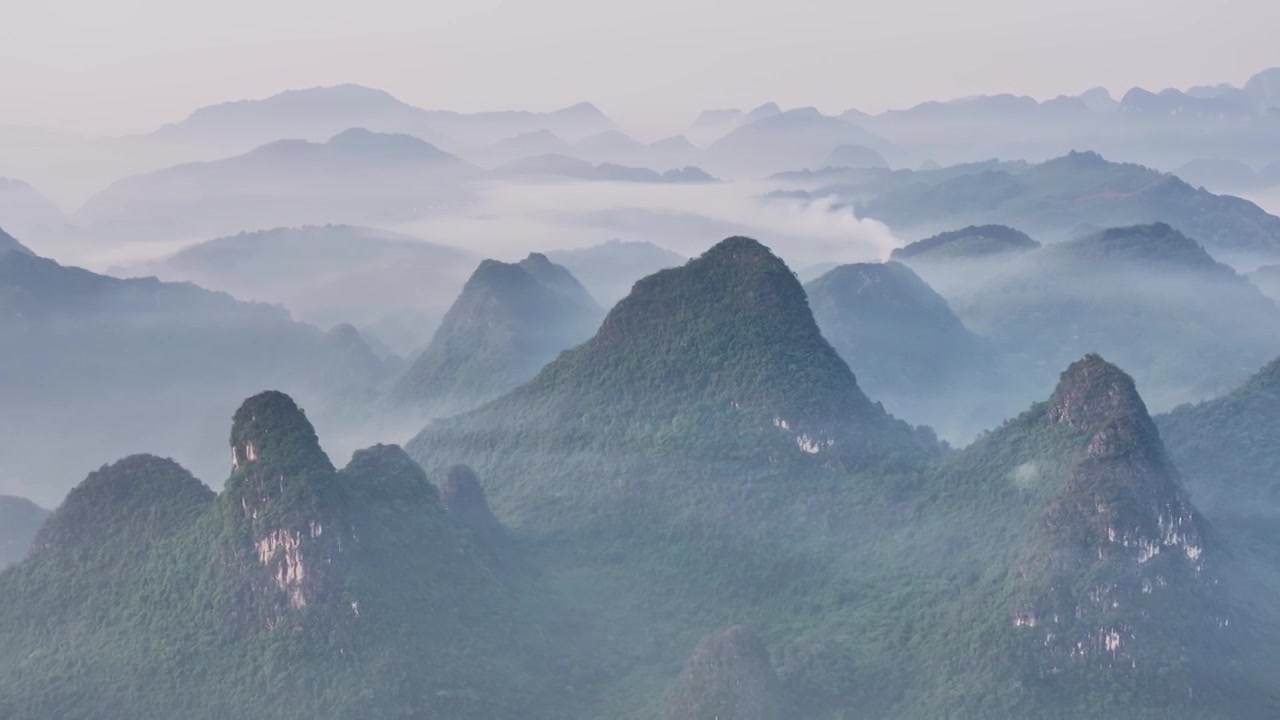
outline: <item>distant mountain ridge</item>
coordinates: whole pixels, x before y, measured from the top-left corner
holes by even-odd
[[[321,143],[299,140],[276,140],[242,154],[212,162],[188,163],[121,180],[89,199],[74,215],[75,221],[130,242],[213,236],[286,225],[366,222],[371,225],[414,218],[424,204],[445,202],[463,196],[460,181],[478,176],[480,170],[411,135],[379,133],[352,127]]]
[[[955,169],[906,173],[890,182],[887,190],[852,199],[859,215],[881,220],[897,232],[925,234],[967,225],[1007,224],[1047,241],[1073,238],[1109,227],[1164,222],[1199,241],[1221,261],[1254,266],[1262,259],[1280,257],[1280,220],[1249,201],[1194,188],[1176,177],[1133,164],[1111,162],[1094,152],[1074,152],[1042,163],[1025,167]],[[830,188],[839,197],[840,187]]]
[[[367,127],[378,132],[405,133],[458,149],[477,146],[526,132],[547,131],[563,136],[576,138],[612,128],[612,122],[590,103],[581,103],[548,113],[513,111],[466,113],[418,108],[402,101],[382,90],[352,84],[285,91],[262,99],[242,100],[197,108],[183,121],[159,128],[153,135],[162,140],[248,146],[257,145],[283,137],[302,137],[315,140],[331,136],[349,127]]]
[[[0,571],[26,557],[39,528],[48,515],[48,511],[23,498],[0,495]]]
[[[405,356],[423,347],[479,259],[465,250],[375,228],[340,225],[277,228],[202,241],[163,259],[118,269],[115,274],[153,274],[167,280],[185,281],[230,293],[237,298],[283,305],[300,320],[327,327],[350,322]]]
[[[5,371],[0,379],[0,427],[4,427],[0,493],[19,493],[45,503],[61,495],[66,477],[144,443],[198,467],[220,466],[223,454],[199,439],[206,424],[230,411],[223,406],[226,394],[248,392],[266,382],[287,387],[312,401],[323,422],[334,421],[373,397],[388,370],[356,334],[332,334],[292,320],[284,310],[270,305],[247,303],[185,283],[164,283],[153,278],[117,279],[24,253],[0,253],[0,329],[8,339],[0,355]]]

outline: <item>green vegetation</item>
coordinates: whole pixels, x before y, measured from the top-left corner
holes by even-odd
[[[1239,388],[1220,398],[1194,405],[1185,405],[1157,418],[1161,433],[1168,443],[1176,464],[1183,473],[1198,505],[1219,515],[1274,517],[1280,508],[1280,361],[1275,359]]]
[[[268,392],[247,401],[237,413],[232,434],[238,465],[224,492],[217,497],[173,461],[138,455],[93,472],[46,522],[31,557],[0,575],[0,715],[6,718],[60,718],[559,717],[576,705],[565,684],[575,672],[543,634],[558,623],[554,611],[539,611],[537,623],[529,622],[537,581],[525,577],[521,594],[444,508],[422,469],[391,445],[358,452],[349,467],[336,473],[318,446],[310,424],[287,396]],[[574,643],[574,629],[560,629],[557,643]]]
[[[462,461],[478,470],[498,511],[582,622],[608,629],[600,651],[615,660],[599,688],[590,717],[652,718],[681,693],[680,667],[701,637],[731,624],[754,627],[770,648],[788,717],[1161,717],[1258,716],[1277,703],[1264,646],[1250,639],[1270,626],[1230,592],[1240,580],[1229,554],[1189,504],[1130,377],[1093,355],[1071,367],[1053,396],[965,449],[939,457],[935,447],[868,401],[812,322],[803,292],[782,263],[753,241],[732,238],[685,266],[646,278],[614,309],[594,339],[556,360],[528,385],[470,414],[430,424],[408,447],[430,469]]]
[[[24,558],[29,551],[36,533],[48,514],[46,510],[23,498],[0,495],[0,570]]]
[[[973,258],[1036,249],[1040,244],[1022,232],[1006,226],[996,225],[972,226],[942,233],[909,244],[892,252],[891,260],[920,262],[932,260],[945,261],[950,259]]]
[[[533,254],[516,265],[486,259],[474,272],[435,333],[429,345],[390,390],[390,405],[429,417],[472,409],[528,380],[560,352],[587,339],[598,325],[603,312],[570,272],[539,254]]]
[[[891,416],[862,392],[849,368],[818,330],[804,290],[785,264],[753,239],[730,238],[688,264],[646,278],[609,314],[595,337],[556,359],[527,384],[477,410],[426,426],[408,449],[375,445],[335,471],[304,414],[288,396],[272,391],[252,397],[236,412],[230,437],[234,468],[224,492],[215,497],[171,461],[133,457],[94,473],[49,520],[33,556],[0,574],[0,717],[170,717],[583,718],[888,718],[1271,717],[1280,706],[1273,582],[1255,549],[1219,532],[1191,505],[1132,378],[1095,354],[1070,364],[1051,396],[957,452]]]

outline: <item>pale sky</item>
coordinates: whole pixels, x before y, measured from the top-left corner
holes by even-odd
[[[980,93],[1011,92],[1045,98],[1102,85],[1119,94],[1137,84],[1151,89],[1221,82],[1241,84],[1255,71],[1280,63],[1280,3],[1275,0],[893,0],[872,2],[845,0],[649,0],[623,3],[604,0],[322,0],[222,0],[195,3],[178,0],[0,0],[0,123],[106,133],[145,131],[183,117],[197,106],[232,99],[267,96],[284,89],[352,82],[378,87],[422,107],[460,110],[551,109],[589,99],[625,126],[642,132],[681,128],[703,107],[750,107],[772,99],[785,107],[813,105],[832,113],[851,107],[875,110]]]

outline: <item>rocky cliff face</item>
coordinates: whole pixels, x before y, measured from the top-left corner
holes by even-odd
[[[341,557],[355,540],[343,512],[336,472],[321,448],[311,423],[286,394],[267,391],[246,400],[234,416],[231,438],[232,470],[226,498],[241,530],[250,538],[249,559],[259,567],[249,583],[253,603],[268,626],[276,625],[289,610],[297,610],[333,598],[339,591],[344,570]]]
[[[505,537],[505,531],[490,509],[486,496],[477,476],[469,466],[457,465],[447,471],[441,490],[441,498],[445,507],[483,543],[488,544],[499,542]]]
[[[1021,571],[1031,586],[1011,619],[1039,660],[1041,673],[1049,676],[1079,665],[1137,674],[1149,673],[1155,660],[1190,689],[1194,679],[1178,659],[1183,645],[1201,632],[1226,631],[1232,619],[1214,603],[1215,561],[1202,523],[1167,456],[1157,431],[1130,377],[1094,354],[1068,367],[1047,407],[1047,422],[1077,435],[1084,446],[1067,473],[1065,482],[1042,515],[1040,536]]]

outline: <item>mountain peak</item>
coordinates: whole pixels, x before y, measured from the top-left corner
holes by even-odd
[[[187,527],[192,520],[212,505],[215,494],[173,460],[149,455],[133,455],[96,470],[71,491],[38,532],[33,543],[33,553],[57,552],[71,548],[83,548],[95,553],[100,548],[110,548],[110,552],[119,552],[118,541],[135,546],[165,538]]]
[[[596,106],[590,102],[585,101],[554,111],[554,115],[572,116],[584,118],[606,118],[607,116]]]
[[[972,226],[941,233],[909,244],[891,252],[891,260],[904,260],[918,256],[925,257],[937,256],[942,257],[976,257],[993,255],[1011,251],[1035,250],[1040,244],[1021,231],[1002,225]]]
[[[1112,419],[1133,416],[1147,417],[1147,409],[1131,377],[1123,371],[1096,354],[1090,354],[1071,364],[1063,373],[1050,401],[1049,417],[1054,422],[1063,423],[1077,430],[1088,431],[1096,430]]]
[[[484,490],[475,472],[467,465],[455,465],[447,470],[440,492],[443,505],[482,541],[491,541],[499,539],[504,535],[504,530],[491,510]]]
[[[473,407],[529,379],[556,354],[583,341],[596,328],[603,311],[567,269],[551,262],[544,254],[533,253],[518,263],[506,263],[490,259],[483,260],[464,286],[425,349],[397,383],[393,402],[429,414],[455,412]]]
[[[767,102],[749,111],[741,120],[742,124],[748,124],[757,120],[778,115],[782,113],[781,108],[774,102]]]
[[[399,503],[418,505],[438,506],[440,502],[439,492],[429,481],[424,470],[397,445],[378,444],[368,448],[357,450],[341,473],[342,477],[347,479],[345,485],[349,491],[376,504]]]
[[[333,136],[327,143],[331,147],[350,152],[371,155],[381,155],[389,158],[446,161],[458,160],[456,157],[417,137],[408,134],[375,132],[361,127],[355,127],[343,131]]]
[[[776,438],[812,456],[830,452],[853,463],[868,459],[859,449],[885,440],[890,445],[908,441],[909,428],[891,418],[864,395],[848,367],[820,333],[802,286],[786,264],[759,241],[731,236],[682,266],[660,271],[635,283],[631,293],[612,309],[594,338],[550,364],[534,381],[510,396],[546,393],[562,399],[581,394],[594,395],[602,408],[624,403],[636,417],[654,413],[654,422],[667,423],[675,407],[706,405],[708,412],[702,431],[714,436],[716,431],[705,422],[743,423],[750,416],[782,433]]]
[[[1072,248],[1094,254],[1147,262],[1157,262],[1189,268],[1227,268],[1222,266],[1196,241],[1164,222],[1111,228],[1058,246],[1064,250]]]
[[[266,391],[245,400],[235,414],[230,438],[233,470],[239,470],[253,463],[265,460],[277,463],[310,465],[318,464],[332,468],[327,457],[321,448],[315,430],[303,411],[287,394],[277,391]]]
[[[743,626],[734,626],[703,638],[698,644],[669,696],[664,717],[674,720],[715,720],[732,718],[736,720],[775,720],[782,716],[782,710],[780,682],[771,664],[767,648],[753,631]]]

